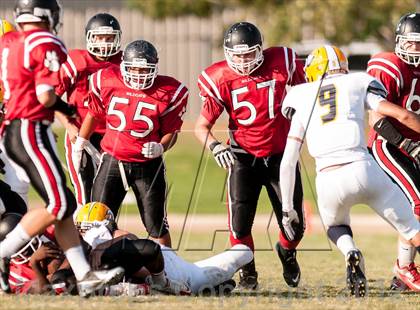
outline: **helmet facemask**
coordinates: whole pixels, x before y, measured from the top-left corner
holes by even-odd
[[[158,73],[158,63],[148,63],[146,59],[142,58],[135,58],[131,61],[123,61],[120,66],[122,75],[125,83],[128,87],[137,90],[150,88],[153,84],[156,77]],[[141,72],[133,72],[133,70],[140,69]]]
[[[43,241],[37,236],[35,236],[22,248],[17,252],[11,256],[11,260],[14,264],[19,265],[27,263],[30,259],[33,254],[40,248],[43,243]]]
[[[412,32],[414,33],[409,33],[405,35],[396,35],[396,41],[395,52],[398,57],[406,63],[410,65],[418,66],[420,62],[420,50],[416,50],[412,51],[406,49],[411,44],[415,44],[416,42],[420,42],[420,33],[416,33]]]
[[[92,30],[88,30],[86,36],[87,45],[87,49],[89,53],[99,57],[108,57],[114,55],[118,53],[121,45],[121,30],[116,30],[109,26],[103,26]],[[114,37],[113,42],[97,42],[96,39],[98,35],[113,35]]]
[[[264,60],[262,46],[259,44],[250,47],[246,44],[242,44],[236,45],[232,48],[224,46],[224,52],[226,60],[230,68],[236,72],[241,75],[248,75],[260,67]],[[242,56],[248,54],[252,54],[250,53],[255,53],[254,57],[248,61],[238,61]]]

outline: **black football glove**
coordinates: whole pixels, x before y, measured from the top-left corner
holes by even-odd
[[[420,167],[420,141],[414,141],[410,139],[406,138],[401,142],[400,147],[401,148],[407,152],[415,161],[418,167]]]

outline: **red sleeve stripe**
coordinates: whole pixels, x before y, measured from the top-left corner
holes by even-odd
[[[383,58],[375,58],[368,61],[368,67],[367,71],[369,71],[373,68],[384,71],[397,81],[397,83],[401,89],[404,87],[404,83],[403,76],[400,70],[395,64],[388,60]],[[391,71],[395,71],[391,73],[393,74],[390,74]],[[388,68],[393,70],[388,70],[387,66]],[[398,74],[398,79],[397,77]]]
[[[177,98],[177,97],[181,91],[185,86],[182,82],[176,91],[170,102],[171,105]]]
[[[219,105],[223,106],[220,100],[213,95],[213,94],[207,87],[200,79],[199,77],[198,81],[201,86],[209,96],[213,98]]]
[[[176,101],[178,102],[172,106],[162,113],[161,116],[165,116],[166,115],[177,108],[181,103],[182,105],[182,103],[187,96],[188,95],[188,91],[186,91],[180,100]]]
[[[214,92],[214,93],[221,102],[223,101],[221,97],[220,93],[216,85],[215,84],[205,71],[202,71],[202,75],[209,84],[210,85]]]

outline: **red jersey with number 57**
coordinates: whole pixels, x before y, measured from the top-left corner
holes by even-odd
[[[222,61],[214,64],[204,70],[199,77],[198,84],[203,102],[201,113],[210,123],[214,123],[225,109],[229,116],[230,144],[233,150],[237,152],[245,151],[257,157],[264,157],[284,152],[287,136],[291,123],[281,114],[281,105],[287,91],[285,87],[295,85],[305,82],[303,66],[292,49],[285,47],[272,47],[263,51],[264,60],[261,66],[249,76],[243,76],[230,69],[226,61]]]
[[[23,32],[11,32],[4,34],[0,40],[0,48],[1,68],[0,73],[4,88],[4,96],[6,108],[6,120],[21,119],[26,119],[36,121],[47,120],[52,122],[54,118],[54,111],[43,106],[37,99],[37,95],[49,90],[53,90],[59,83],[59,72],[61,64],[67,59],[67,52],[63,43],[53,34],[44,30],[32,30]]]
[[[121,62],[122,52],[120,52],[103,61],[98,60],[86,50],[74,49],[76,50],[70,50],[66,62],[61,66],[60,73],[60,84],[56,89],[57,95],[61,96],[65,93],[67,93],[67,101],[71,104],[77,105],[77,113],[79,117],[74,119],[75,124],[79,129],[88,111],[89,80],[92,74],[113,64],[119,65]],[[100,123],[95,127],[95,132],[103,134],[105,131],[105,123]]]
[[[113,66],[106,69],[100,70],[91,77],[91,91],[89,95],[89,112],[96,118],[106,118],[106,131],[101,143],[102,150],[120,160],[130,162],[142,162],[150,160],[141,154],[143,144],[150,141],[160,142],[162,136],[179,131],[183,123],[182,117],[186,110],[188,91],[185,85],[171,77],[160,75],[156,77],[153,84],[150,88],[142,90],[136,90],[129,87],[124,83],[119,66]]]
[[[387,100],[417,114],[420,115],[420,68],[417,68],[402,61],[395,53],[389,52],[385,52],[374,55],[368,63],[367,72],[378,80],[382,82],[388,92]],[[395,119],[390,118],[390,120],[394,126],[405,138],[409,138],[416,141],[420,141],[420,135]],[[369,134],[369,146],[371,146],[373,141],[377,138],[377,134],[372,128]]]

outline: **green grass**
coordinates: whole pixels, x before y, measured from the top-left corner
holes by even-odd
[[[167,171],[167,180],[170,191],[168,197],[168,212],[175,213],[186,213],[188,209],[190,213],[200,213],[204,214],[221,213],[226,213],[226,190],[225,184],[227,176],[226,171],[218,167],[210,153],[206,149],[202,157],[202,147],[187,124],[187,129],[180,134],[176,145],[169,151],[165,155],[165,159]],[[315,201],[315,186],[314,181],[315,175],[314,162],[305,149],[302,154],[302,161],[301,170],[304,189],[304,199],[311,205],[314,212],[317,212]],[[259,212],[266,213],[271,212],[271,205],[264,187],[260,196],[258,208]],[[57,145],[62,162],[65,163],[64,156],[63,136],[65,131],[61,128],[55,128],[55,131],[58,135]],[[31,189],[29,196],[32,204],[42,204],[38,195]],[[135,202],[128,202],[126,210],[127,213],[138,213]],[[352,211],[358,213],[370,213],[371,211],[365,207],[359,206]],[[226,137],[225,131],[216,133],[218,137]],[[68,178],[68,186],[72,187],[69,180]]]
[[[229,297],[201,297],[145,296],[138,298],[119,298],[99,297],[86,300],[76,297],[16,296],[0,296],[1,309],[98,309],[160,309],[232,309],[348,309],[417,309],[420,302],[420,295],[395,293],[388,290],[389,282],[392,276],[391,272],[395,257],[396,235],[375,234],[365,235],[356,234],[356,240],[364,254],[369,285],[369,297],[362,299],[357,299],[348,296],[345,286],[345,269],[343,256],[334,248],[331,252],[324,235],[318,234],[307,234],[304,239],[300,248],[306,250],[298,252],[298,258],[302,272],[302,277],[299,287],[294,289],[287,287],[282,278],[282,271],[280,263],[274,251],[256,251],[256,261],[260,282],[260,289],[254,292],[237,290]],[[227,247],[227,235],[218,234],[213,251],[194,251],[190,249],[201,247],[202,239],[207,234],[195,234],[182,244],[179,254],[190,261],[198,260],[219,252]],[[255,234],[256,248],[263,248],[270,245],[265,234]]]

